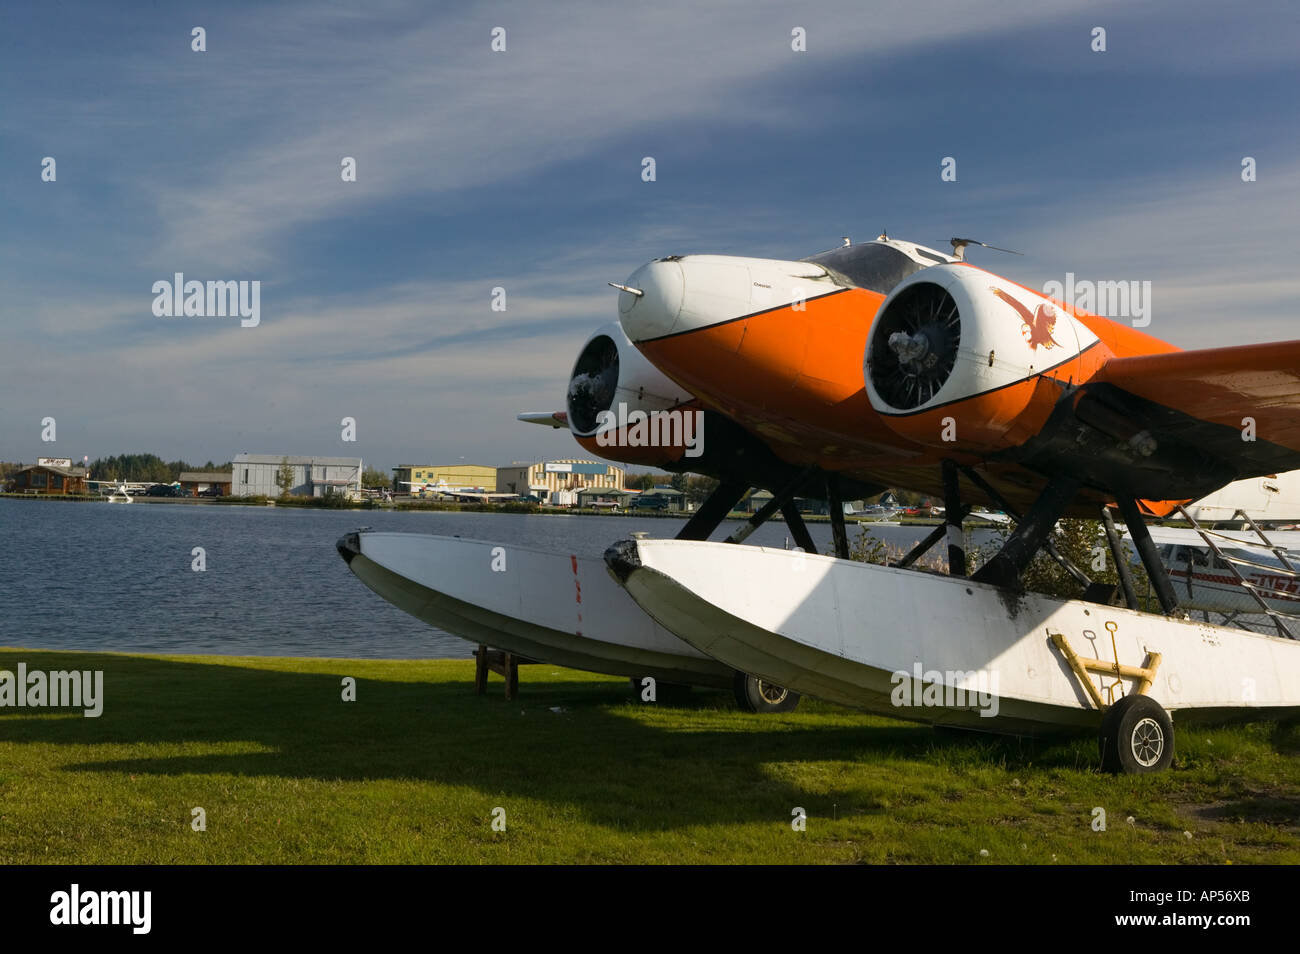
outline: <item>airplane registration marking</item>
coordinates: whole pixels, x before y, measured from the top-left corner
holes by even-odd
[[[1272,591],[1266,598],[1292,602],[1300,601],[1300,581],[1286,577],[1257,574],[1250,574],[1246,584]],[[1201,573],[1192,573],[1191,579],[1197,582],[1231,587],[1235,592],[1241,585],[1236,578],[1230,576]],[[1184,570],[1170,572],[1171,577],[1185,582],[1188,578],[1188,573]]]

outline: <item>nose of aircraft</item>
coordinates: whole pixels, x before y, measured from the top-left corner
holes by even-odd
[[[673,331],[683,304],[685,281],[682,267],[678,261],[655,260],[640,267],[626,281],[626,286],[642,291],[639,296],[631,292],[621,290],[618,304],[621,324],[629,339],[636,342],[666,335]]]

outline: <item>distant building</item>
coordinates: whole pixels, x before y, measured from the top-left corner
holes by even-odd
[[[231,493],[236,496],[264,495],[270,497],[279,496],[282,490],[278,482],[280,468],[286,460],[292,472],[289,495],[321,497],[330,489],[347,494],[361,494],[362,459],[353,458],[325,457],[261,454],[239,454],[234,458]]]
[[[87,493],[85,482],[88,471],[82,466],[72,466],[70,459],[40,458],[37,464],[18,469],[12,476],[10,487],[13,492],[52,495],[75,495]]]
[[[497,468],[489,466],[459,464],[455,465],[402,465],[394,468],[394,482],[393,489],[399,493],[411,491],[410,484],[443,482],[449,486],[479,488],[487,492],[495,492],[497,488]]]
[[[612,464],[587,460],[562,460],[530,463],[520,461],[496,469],[496,491],[523,495],[534,494],[548,500],[551,493],[563,490],[580,490],[590,487],[606,487],[618,490],[625,489],[625,473],[623,469]]]
[[[629,499],[639,496],[636,492],[608,487],[590,487],[577,491],[576,500],[578,508],[609,507],[626,508]]]
[[[216,487],[222,496],[231,495],[232,481],[232,471],[218,471],[216,472],[182,472],[179,476],[178,481],[183,492],[190,496],[197,496]]]
[[[684,509],[685,494],[669,486],[656,486],[651,489],[641,492],[632,505],[639,510],[643,508],[663,510],[680,511]]]

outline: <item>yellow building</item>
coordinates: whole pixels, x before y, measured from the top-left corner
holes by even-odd
[[[607,487],[625,490],[625,471],[614,464],[589,460],[560,460],[562,461],[520,462],[498,468],[496,472],[496,484],[498,492],[544,495],[563,490],[579,490],[589,487]]]
[[[440,482],[452,487],[460,487],[480,489],[486,492],[495,492],[497,488],[496,477],[498,469],[488,466],[460,464],[456,465],[404,465],[394,468],[394,489],[398,492],[418,492],[419,488],[410,485],[423,483],[436,484]]]

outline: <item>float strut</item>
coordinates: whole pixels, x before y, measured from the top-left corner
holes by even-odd
[[[1112,557],[1115,561],[1118,575],[1126,604],[1129,608],[1135,610],[1139,609],[1132,573],[1122,549],[1121,541],[1109,508],[1104,506],[1102,510],[1102,520]]]
[[[966,576],[966,556],[962,526],[963,512],[961,502],[958,469],[954,461],[946,459],[942,463],[942,480],[944,493],[945,515],[945,525],[947,541],[949,575],[962,577]]]
[[[1043,547],[1050,557],[1071,575],[1085,590],[1085,600],[1093,585],[1091,579],[1076,565],[1061,553],[1050,536],[1043,542]],[[959,470],[988,495],[990,499],[1018,524],[1022,519],[1018,511],[1010,504],[986,481],[977,472],[962,466]],[[1092,600],[1099,602],[1109,602],[1109,596],[1105,599]]]
[[[676,539],[701,541],[707,540],[738,503],[748,488],[747,484],[736,481],[722,481],[709,496],[676,535]]]
[[[828,511],[831,523],[834,551],[834,555],[840,559],[849,559],[849,548],[845,524],[842,498],[840,490],[838,474],[828,472],[825,476],[825,481]]]
[[[1019,588],[1021,575],[1047,540],[1082,485],[1082,481],[1075,476],[1059,475],[1050,480],[1043,492],[1018,524],[1001,549],[973,576],[974,580],[1006,588]]]
[[[819,552],[792,498],[782,505],[781,511],[786,523],[797,546],[803,549],[807,553],[815,554]]]
[[[739,528],[726,538],[726,543],[740,544],[759,527],[776,513],[787,502],[792,499],[794,494],[811,472],[811,468],[801,472],[788,482],[765,504],[758,510]]]
[[[1131,537],[1155,590],[1163,612],[1170,617],[1178,612],[1177,599],[1166,569],[1162,563],[1156,546],[1149,534],[1143,517],[1133,497],[1125,495],[1116,495],[1116,502]]]
[[[944,524],[937,527],[914,547],[899,561],[889,565],[900,568],[905,568],[910,566],[941,539],[945,538],[948,527]],[[962,519],[969,514],[969,505],[962,507]]]

